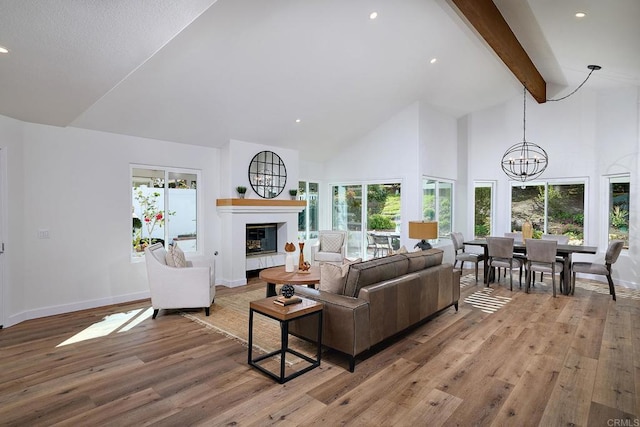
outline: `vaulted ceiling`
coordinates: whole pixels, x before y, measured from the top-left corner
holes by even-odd
[[[337,147],[366,133],[403,108],[419,100],[456,117],[497,104],[520,94],[522,85],[448,0],[164,0],[144,1],[104,0],[0,0],[0,45],[10,49],[8,54],[0,55],[0,114],[28,122],[83,128],[219,148],[234,139],[300,149],[302,158],[325,159]],[[547,83],[548,98],[571,91],[587,77],[589,63],[603,66],[587,83],[595,89],[640,85],[640,58],[637,45],[640,40],[640,2],[636,0],[494,0],[498,8]],[[587,13],[583,19],[574,15],[579,11]]]

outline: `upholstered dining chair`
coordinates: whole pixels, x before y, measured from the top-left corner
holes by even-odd
[[[519,268],[519,283],[521,288],[522,282],[522,267],[523,263],[521,259],[515,258],[513,252],[514,239],[507,237],[486,237],[489,258],[488,263],[490,269],[501,268],[508,269],[510,274],[510,290],[513,290],[513,268]],[[489,283],[487,278],[487,285]]]
[[[527,252],[526,259],[526,286],[525,290],[528,294],[532,279],[535,282],[535,272],[548,273],[552,273],[552,282],[553,296],[556,297],[556,289],[555,274],[563,272],[563,263],[557,262],[556,257],[558,242],[554,240],[526,239],[525,243]],[[561,284],[563,275],[561,273],[560,278]]]
[[[451,237],[454,249],[455,258],[454,263],[454,269],[459,261],[461,263],[460,270],[462,272],[465,262],[470,262],[475,264],[475,275],[476,283],[478,280],[478,264],[485,260],[484,254],[480,254],[465,252],[464,238],[462,233],[458,232],[452,232]]]
[[[313,265],[318,265],[323,262],[328,262],[337,265],[341,265],[346,256],[347,232],[340,230],[324,230],[319,232],[318,239],[311,247],[311,260]]]
[[[560,245],[565,245],[569,244],[569,236],[562,235],[548,234],[543,234],[541,237],[542,240],[555,240]],[[540,275],[540,279],[542,282],[544,273],[542,271]],[[557,261],[561,261],[564,259],[561,257],[556,257]]]
[[[145,248],[145,259],[150,290],[152,307],[154,311],[152,317],[155,319],[160,309],[203,308],[208,317],[210,313],[210,308],[215,296],[215,278],[212,266],[194,266],[192,262],[186,261],[184,267],[173,267],[167,264],[167,252],[162,243],[157,243]]]
[[[624,240],[612,240],[609,244],[605,256],[604,264],[593,263],[589,262],[573,262],[572,267],[571,294],[574,294],[575,286],[576,273],[584,273],[596,275],[605,275],[608,281],[610,294],[615,302],[616,298],[615,289],[611,274],[611,267],[617,260],[623,248],[624,244]]]

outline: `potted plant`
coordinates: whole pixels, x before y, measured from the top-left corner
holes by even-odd
[[[298,190],[296,189],[290,189],[289,192],[290,195],[292,200],[295,200],[297,195]]]
[[[247,187],[243,186],[238,186],[237,185],[236,190],[239,196],[239,198],[243,199],[245,196],[246,190],[247,192]]]

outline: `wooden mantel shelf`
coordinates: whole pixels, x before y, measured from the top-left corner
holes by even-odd
[[[216,199],[216,205],[221,207],[224,206],[243,206],[247,207],[251,206],[258,207],[306,207],[306,201],[302,200],[267,199],[249,199],[230,198],[226,199]]]

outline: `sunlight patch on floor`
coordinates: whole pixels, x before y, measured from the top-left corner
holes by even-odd
[[[483,289],[475,292],[464,299],[464,302],[486,313],[494,313],[512,300],[511,298],[500,296],[492,297],[493,288],[483,288]]]
[[[146,319],[151,317],[154,310],[150,307],[143,311],[143,309],[138,309],[122,313],[116,313],[107,316],[100,321],[93,324],[56,346],[59,347],[87,340],[106,336],[116,331],[121,332],[128,331],[139,324]]]

